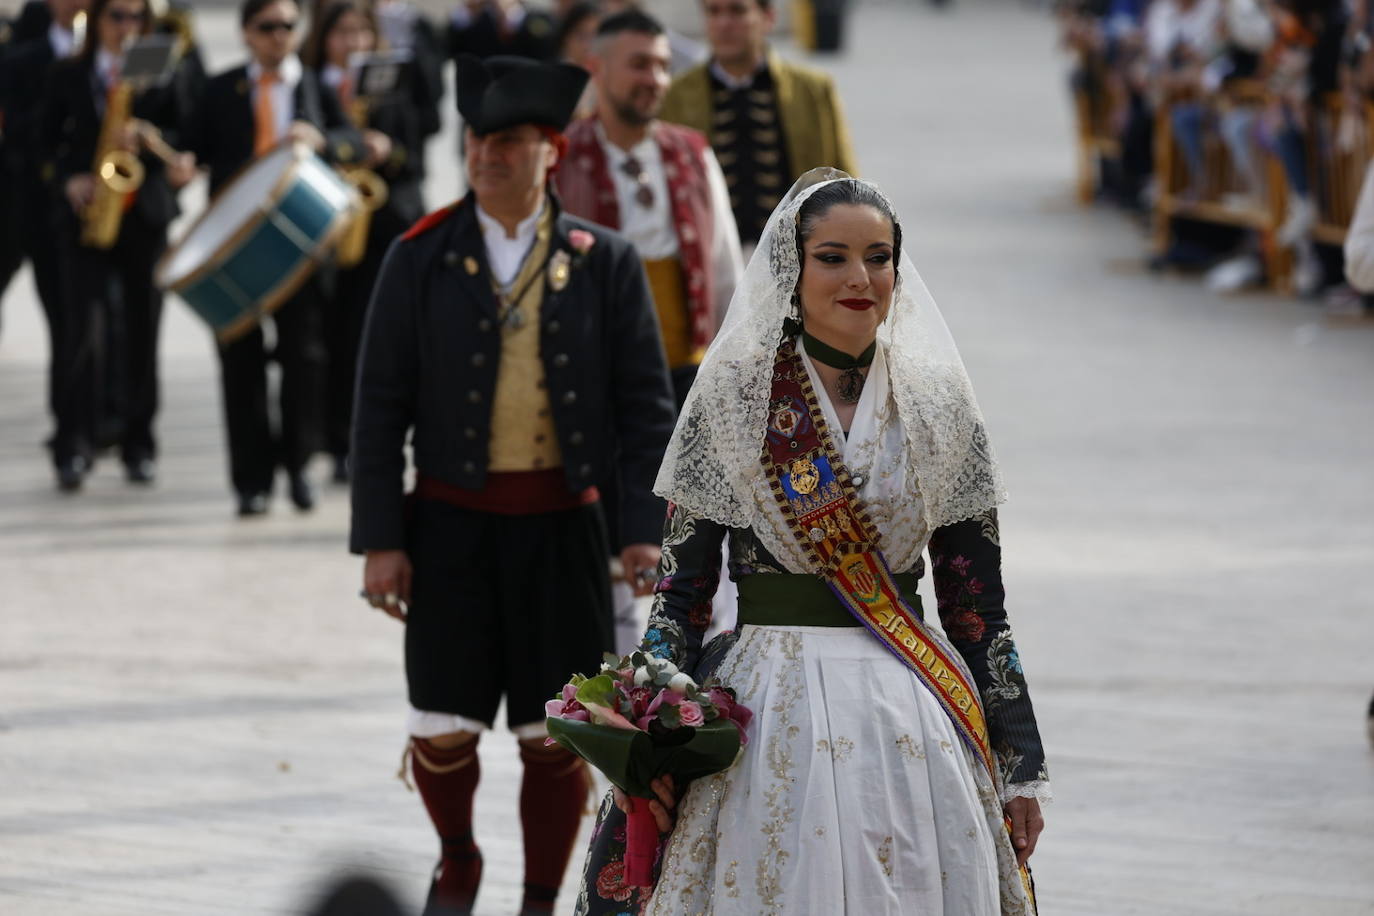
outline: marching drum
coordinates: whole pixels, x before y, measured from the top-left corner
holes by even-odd
[[[226,344],[252,329],[265,316],[277,308],[310,277],[354,219],[360,206],[356,192],[304,144],[285,144],[252,163],[229,183],[158,265],[155,277],[158,287],[176,293],[208,323],[220,341]]]

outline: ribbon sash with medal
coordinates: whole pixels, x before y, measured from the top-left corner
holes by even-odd
[[[878,544],[879,537],[830,436],[806,368],[792,338],[783,342],[776,356],[762,459],[771,487],[787,525],[813,567],[849,611],[918,677],[934,696],[987,771],[994,787],[999,783],[989,743],[987,725],[977,689],[963,674],[963,666],[948,656],[902,596]],[[1033,907],[1034,899],[1027,871],[1022,868],[1022,879]]]

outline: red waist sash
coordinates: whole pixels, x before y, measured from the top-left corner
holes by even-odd
[[[473,490],[455,486],[419,473],[412,496],[421,499],[443,502],[466,510],[505,515],[533,515],[572,509],[596,503],[600,497],[595,485],[574,493],[568,490],[563,468],[513,472],[489,472],[483,490]]]

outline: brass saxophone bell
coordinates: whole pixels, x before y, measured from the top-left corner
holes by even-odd
[[[361,263],[366,254],[372,214],[386,204],[389,194],[387,183],[373,170],[362,168],[347,169],[344,177],[357,193],[360,201],[360,205],[337,247],[337,264],[347,269]]]

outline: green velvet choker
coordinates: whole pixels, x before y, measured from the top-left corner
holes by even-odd
[[[858,369],[869,367],[872,363],[876,352],[876,340],[872,343],[857,357],[853,356],[824,343],[803,329],[801,333],[806,353],[813,359],[829,367],[842,370],[837,386],[840,400],[846,403],[856,403],[861,395],[864,383],[864,376]]]

